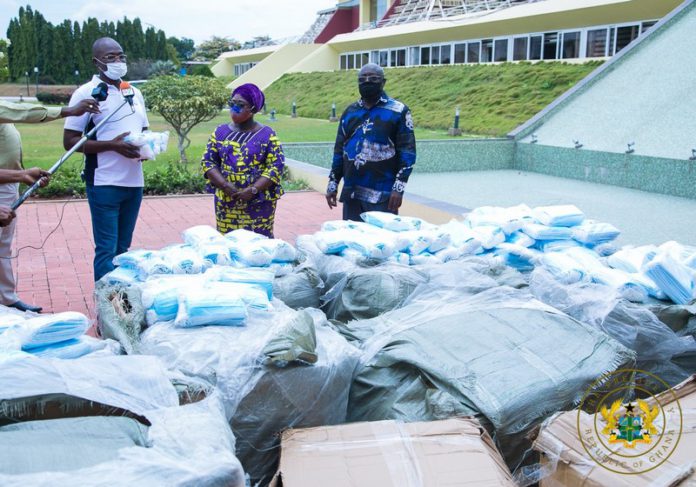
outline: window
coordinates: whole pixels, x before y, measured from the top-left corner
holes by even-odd
[[[421,50],[421,65],[429,65],[430,63],[430,47],[422,47]]]
[[[444,46],[440,46],[440,54],[441,64],[451,64],[451,45],[442,45]]]
[[[495,41],[494,62],[506,62],[508,59],[508,39],[500,39]]]
[[[387,9],[387,0],[370,0],[370,21],[373,22],[379,21],[384,15]]]
[[[361,67],[364,65],[369,63],[370,55],[369,53],[365,52],[360,55],[361,57]]]
[[[399,49],[397,50],[391,50],[390,63],[390,67],[405,66],[406,64],[406,49]]]
[[[347,56],[348,65],[347,63],[347,69],[354,69],[354,56],[355,55],[351,54]]]
[[[530,49],[529,60],[538,60],[542,59],[542,36],[538,35],[539,36],[530,36]]]
[[[340,58],[340,69],[344,70],[347,69],[347,56],[345,55],[341,55]]]
[[[392,67],[396,67],[397,65],[397,57],[396,50],[391,50],[390,61],[390,66]]]
[[[544,60],[557,58],[558,38],[558,33],[544,33],[543,52],[543,58]]]
[[[561,56],[563,59],[567,59],[578,58],[580,53],[580,32],[567,32],[563,34],[563,40]]]
[[[614,54],[615,42],[615,33],[616,29],[612,27],[612,28],[609,29],[609,40],[607,54],[608,56],[612,56]]]
[[[648,21],[642,23],[642,27],[641,34],[645,33],[647,31],[658,22],[656,21]]]
[[[638,25],[631,26],[619,27],[616,30],[616,54],[638,37],[639,29]]]
[[[440,64],[440,46],[432,46],[431,49],[431,64],[434,65]]]
[[[371,51],[370,56],[370,62],[375,64],[379,64],[379,51],[378,51],[374,50],[376,51]]]
[[[389,52],[385,50],[383,51],[379,51],[379,65],[382,67],[387,67],[388,65],[388,56]]]
[[[600,29],[596,30],[589,30],[587,36],[587,50],[586,57],[602,57],[606,56],[607,48],[607,29]]]
[[[480,42],[469,42],[467,45],[467,54],[468,58],[467,63],[478,63],[480,60]]]
[[[410,56],[409,61],[409,65],[419,65],[420,63],[420,48],[418,47],[411,47],[410,50],[409,54]]]
[[[528,37],[522,38],[515,38],[513,44],[513,60],[516,61],[525,60],[527,59]]]
[[[481,40],[481,56],[480,61],[483,63],[487,63],[493,60],[493,39]]]
[[[463,44],[455,44],[454,49],[454,63],[465,63],[466,61],[466,44],[461,43]]]

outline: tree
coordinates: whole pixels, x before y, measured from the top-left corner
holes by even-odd
[[[166,61],[159,60],[154,62],[150,67],[148,74],[148,78],[153,78],[161,76],[176,74],[177,69],[175,64],[171,61],[168,60]]]
[[[212,38],[200,44],[196,50],[196,54],[195,55],[197,59],[208,60],[215,60],[221,53],[240,49],[241,45],[238,41],[225,37],[212,36]]]
[[[228,92],[223,83],[218,80],[197,76],[180,77],[176,76],[160,76],[141,86],[148,108],[161,115],[173,128],[179,137],[178,146],[182,162],[188,162],[185,151],[191,143],[188,135],[192,128],[203,122],[209,121],[218,115],[227,102]]]
[[[7,53],[8,45],[7,41],[3,39],[0,39],[0,82],[5,82],[9,79],[8,57]]]
[[[195,51],[194,41],[191,39],[183,37],[184,38],[169,37],[168,42],[176,50],[178,58],[183,61],[189,60],[192,58]]]

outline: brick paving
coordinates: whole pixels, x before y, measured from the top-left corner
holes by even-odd
[[[24,246],[39,247],[48,234],[57,226],[63,211],[62,223],[48,239],[42,249],[25,248],[14,261],[19,299],[45,307],[43,312],[77,311],[85,313],[91,318],[96,317],[93,296],[94,287],[92,265],[94,250],[89,210],[86,200],[74,200],[66,202],[29,202],[19,208],[14,251]],[[132,248],[157,249],[169,244],[182,242],[181,232],[192,226],[202,224],[215,225],[212,196],[205,195],[170,197],[149,197],[144,199],[135,231]],[[314,192],[287,193],[279,202],[276,216],[275,231],[277,237],[293,243],[298,235],[316,232],[324,221],[342,217],[338,209],[330,210],[321,194]]]

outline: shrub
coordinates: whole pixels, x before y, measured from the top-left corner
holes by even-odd
[[[39,92],[36,96],[38,101],[45,104],[54,105],[67,105],[71,97],[71,95],[67,93],[55,92]]]
[[[175,65],[172,61],[160,61],[153,62],[150,68],[148,74],[148,78],[153,78],[157,76],[162,76],[167,75],[174,74],[178,71]]]
[[[192,75],[208,77],[213,78],[215,76],[210,69],[208,65],[195,65],[190,68],[189,74]]]
[[[40,84],[47,85],[53,85],[57,84],[56,80],[50,75],[40,75],[38,80]]]
[[[192,166],[185,164],[170,162],[167,165],[158,167],[153,170],[145,172],[145,182],[144,193],[150,195],[182,194],[201,193],[205,192],[205,180],[198,170],[198,165]]]

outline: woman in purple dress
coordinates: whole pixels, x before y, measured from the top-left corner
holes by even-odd
[[[272,238],[276,204],[283,192],[280,182],[285,165],[282,147],[273,129],[254,121],[254,115],[264,106],[265,98],[261,90],[254,84],[244,84],[233,90],[230,105],[232,123],[219,125],[208,141],[207,148],[202,158],[202,170],[208,181],[208,191],[215,193],[215,211],[218,231],[225,233],[237,229],[246,229]]]

